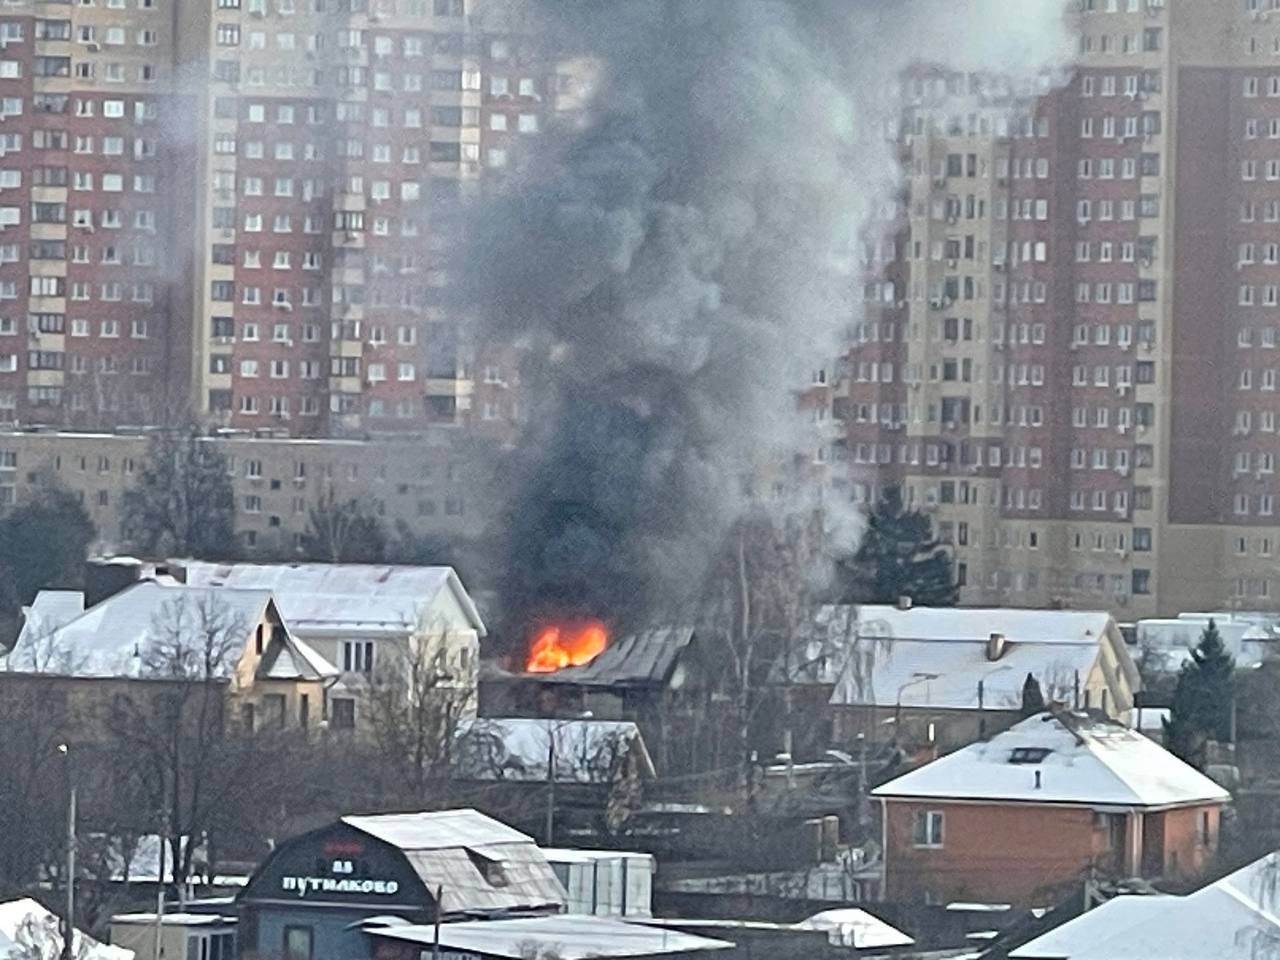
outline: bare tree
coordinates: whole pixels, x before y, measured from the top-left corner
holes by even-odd
[[[302,541],[302,553],[309,559],[335,563],[370,563],[383,561],[387,546],[387,533],[381,520],[356,498],[339,501],[331,485],[325,494],[309,511],[308,526]]]
[[[134,762],[126,767],[137,771],[151,808],[160,814],[160,832],[166,839],[174,883],[182,885],[190,875],[195,849],[199,841],[226,811],[229,796],[246,789],[252,775],[242,764],[246,740],[230,729],[226,715],[229,698],[236,690],[235,670],[251,625],[211,590],[200,594],[182,593],[163,605],[152,622],[152,643],[140,653],[142,675],[148,682],[138,685],[138,694],[118,697],[111,711],[111,724],[120,746],[131,754]]]
[[[403,644],[388,644],[381,648],[378,666],[368,680],[365,696],[372,736],[382,760],[410,793],[409,799],[421,803],[447,795],[455,743],[460,723],[475,711],[474,652],[458,643],[459,638],[443,625],[428,624],[420,619],[416,628]]]

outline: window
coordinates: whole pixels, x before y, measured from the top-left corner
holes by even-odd
[[[372,673],[374,664],[374,646],[373,641],[343,641],[343,671],[348,672]]]
[[[330,702],[330,728],[349,730],[355,728],[355,702],[354,698],[334,697]]]
[[[312,927],[286,926],[284,932],[284,960],[313,960],[313,932]],[[336,709],[337,702],[335,699],[334,704]]]
[[[915,847],[931,847],[938,848],[943,846],[944,814],[940,811],[916,811],[913,816],[912,842]]]

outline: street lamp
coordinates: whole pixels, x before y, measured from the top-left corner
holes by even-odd
[[[76,820],[77,798],[76,787],[71,764],[71,756],[68,744],[62,742],[57,748],[59,753],[65,758],[68,789],[68,799],[66,829],[66,893],[65,916],[63,923],[63,939],[60,960],[73,960],[76,853]]]
[[[977,692],[978,696],[979,728],[979,739],[984,741],[986,732],[985,706],[984,702],[985,694],[985,681],[995,674],[1013,669],[1010,665],[1006,664],[988,671],[978,682]]]
[[[915,672],[910,678],[899,686],[895,703],[895,710],[894,721],[895,725],[894,734],[895,741],[901,736],[901,722],[902,694],[908,688],[919,683],[937,679],[941,676],[935,673]]]

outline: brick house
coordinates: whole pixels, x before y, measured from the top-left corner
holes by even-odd
[[[1048,905],[1090,879],[1140,877],[1184,882],[1195,878],[1213,857],[1217,847],[1221,808],[1231,799],[1224,789],[1146,737],[1096,713],[1054,711],[1034,716],[985,741],[977,742],[882,785],[872,793],[882,802],[887,898],[942,903],[959,900],[1035,905]]]

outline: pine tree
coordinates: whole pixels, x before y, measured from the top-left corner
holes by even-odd
[[[871,510],[858,552],[840,565],[838,590],[843,603],[894,603],[904,595],[921,606],[953,606],[957,600],[958,590],[950,552],[934,537],[930,518],[919,511],[905,509],[898,491],[891,488]]]
[[[1203,765],[1205,744],[1210,740],[1225,742],[1231,738],[1231,714],[1234,695],[1234,658],[1228,653],[1214,621],[1210,620],[1195,648],[1191,650],[1191,658],[1181,669],[1173,696],[1169,718],[1164,724],[1165,742],[1171,751],[1189,763]]]
[[[1021,713],[1023,717],[1029,717],[1044,711],[1046,707],[1045,699],[1039,682],[1032,674],[1028,672],[1022,690],[1022,700]]]

